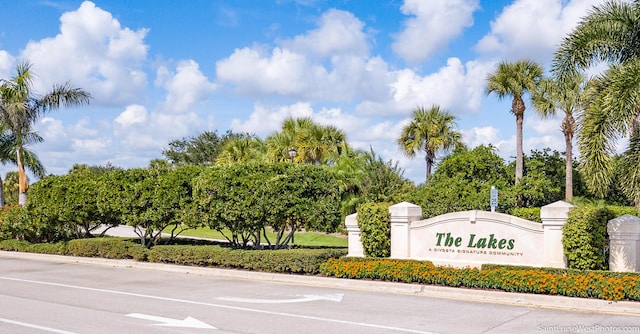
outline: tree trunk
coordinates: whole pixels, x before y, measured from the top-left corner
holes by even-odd
[[[520,180],[523,176],[523,129],[522,131],[524,115],[525,107],[524,102],[521,97],[514,97],[512,104],[512,112],[516,118],[516,150],[517,148],[516,157],[515,184],[518,184]]]
[[[427,183],[430,177],[432,169],[434,162],[435,159],[433,154],[429,152],[426,152],[425,158],[426,166],[426,176],[425,183]]]
[[[571,114],[567,114],[563,122],[562,127],[562,131],[565,137],[566,154],[565,191],[565,201],[571,202],[573,197],[573,167],[572,150],[573,130],[575,126],[575,121]]]
[[[565,201],[570,202],[572,201],[573,193],[573,178],[572,173],[573,169],[572,160],[572,137],[569,133],[565,135],[566,149],[566,165],[565,188],[566,186],[565,193]]]
[[[16,151],[17,158],[17,162],[19,181],[19,199],[18,204],[23,207],[26,203],[27,195],[28,183],[26,175],[23,164],[21,160],[21,150],[19,146]]]
[[[4,187],[2,178],[0,176],[0,208],[3,208],[5,204],[4,191]]]

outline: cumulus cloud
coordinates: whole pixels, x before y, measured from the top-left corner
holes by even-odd
[[[205,75],[199,70],[199,64],[192,60],[180,61],[176,69],[175,73],[170,73],[166,66],[162,66],[158,71],[158,80],[155,82],[167,90],[167,96],[164,102],[163,109],[170,112],[176,112],[180,113],[189,111],[197,104],[206,100],[209,94],[216,90],[215,84],[211,83]]]
[[[502,59],[512,60],[526,57],[538,61],[546,62],[551,58],[562,38],[574,28],[578,21],[592,6],[602,2],[598,0],[572,0],[568,2],[559,0],[517,0],[512,4],[505,7],[501,13],[491,24],[491,31],[479,41],[475,47],[478,52],[495,54]]]
[[[245,120],[234,118],[231,122],[230,129],[236,132],[245,132],[258,135],[258,136],[265,137],[276,131],[280,131],[282,122],[289,117],[299,118],[302,117],[311,117],[313,114],[313,107],[308,103],[300,102],[291,105],[281,106],[271,106],[260,103],[256,103],[253,113]]]
[[[473,61],[464,64],[457,58],[449,58],[446,65],[434,72],[423,76],[410,69],[402,69],[389,74],[393,79],[388,85],[391,98],[378,102],[367,100],[363,101],[357,108],[358,113],[374,113],[380,115],[408,114],[412,110],[419,106],[429,107],[433,105],[438,105],[449,110],[455,114],[460,115],[479,111],[484,94],[485,76],[492,70],[493,63]]]
[[[460,130],[462,132],[465,145],[470,148],[476,147],[481,145],[485,145],[494,144],[499,138],[499,129],[492,126],[486,126],[484,127],[474,127],[470,129],[466,129]]]
[[[280,45],[285,48],[297,53],[319,56],[323,58],[338,55],[346,55],[367,56],[369,52],[369,45],[367,37],[363,31],[364,24],[351,13],[344,11],[335,9],[331,9],[324,13],[321,17],[318,24],[318,28],[310,31],[305,34],[299,35],[290,40],[284,40],[280,41]]]
[[[460,35],[464,29],[473,25],[473,12],[479,8],[479,0],[433,0],[429,1],[417,0],[406,0],[401,8],[402,13],[411,17],[404,22],[404,30],[395,37],[395,41],[392,45],[393,50],[407,62],[414,63],[424,60],[439,50],[446,47],[449,41],[453,38]]]
[[[144,123],[147,119],[147,110],[144,106],[135,104],[127,107],[115,120],[115,122],[124,128],[126,128],[138,123]]]
[[[66,12],[61,17],[60,33],[54,37],[29,42],[22,53],[22,57],[31,61],[35,72],[38,76],[36,89],[46,91],[54,84],[68,81],[90,92],[94,98],[94,103],[106,105],[119,105],[138,101],[143,94],[146,84],[146,75],[141,66],[146,57],[148,46],[143,42],[148,30],[142,29],[135,31],[120,25],[119,21],[113,18],[111,14],[96,6],[93,2],[85,1],[76,11]]]
[[[370,99],[389,98],[388,84],[390,79],[388,65],[381,57],[369,57],[370,42],[363,30],[365,25],[350,13],[343,11],[332,9],[323,14],[318,23],[318,27],[290,39],[282,39],[271,49],[264,46],[254,46],[237,49],[228,57],[216,62],[217,78],[220,83],[233,85],[242,95],[263,97],[273,95],[306,101],[348,101],[361,98]]]

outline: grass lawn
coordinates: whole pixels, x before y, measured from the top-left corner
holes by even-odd
[[[336,247],[348,247],[348,242],[346,236],[338,236],[330,234],[315,232],[296,232],[294,236],[295,244],[301,246],[313,246]],[[221,240],[227,240],[220,232],[206,228],[199,228],[197,229],[188,229],[183,231],[179,236],[188,236]],[[267,230],[267,235],[272,244],[275,240],[275,234]],[[166,233],[170,233],[171,229],[169,228],[164,231]]]

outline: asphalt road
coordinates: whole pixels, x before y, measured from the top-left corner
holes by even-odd
[[[132,262],[98,262],[94,264],[70,261],[61,257],[15,256],[0,252],[0,333],[323,333],[582,333],[640,333],[640,312],[635,312],[633,307],[584,311],[566,310],[556,306],[523,306],[508,299],[481,302],[465,297],[465,291],[435,297],[426,293],[414,293],[398,284],[352,284],[346,280],[296,277],[291,279],[276,279],[268,275],[259,276],[229,271],[212,270],[161,265],[138,266]],[[576,299],[562,299],[572,302]]]

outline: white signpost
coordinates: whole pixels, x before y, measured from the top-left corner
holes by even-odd
[[[498,205],[498,190],[494,187],[496,186],[491,186],[490,195],[490,204],[491,212],[495,212],[495,210]]]

